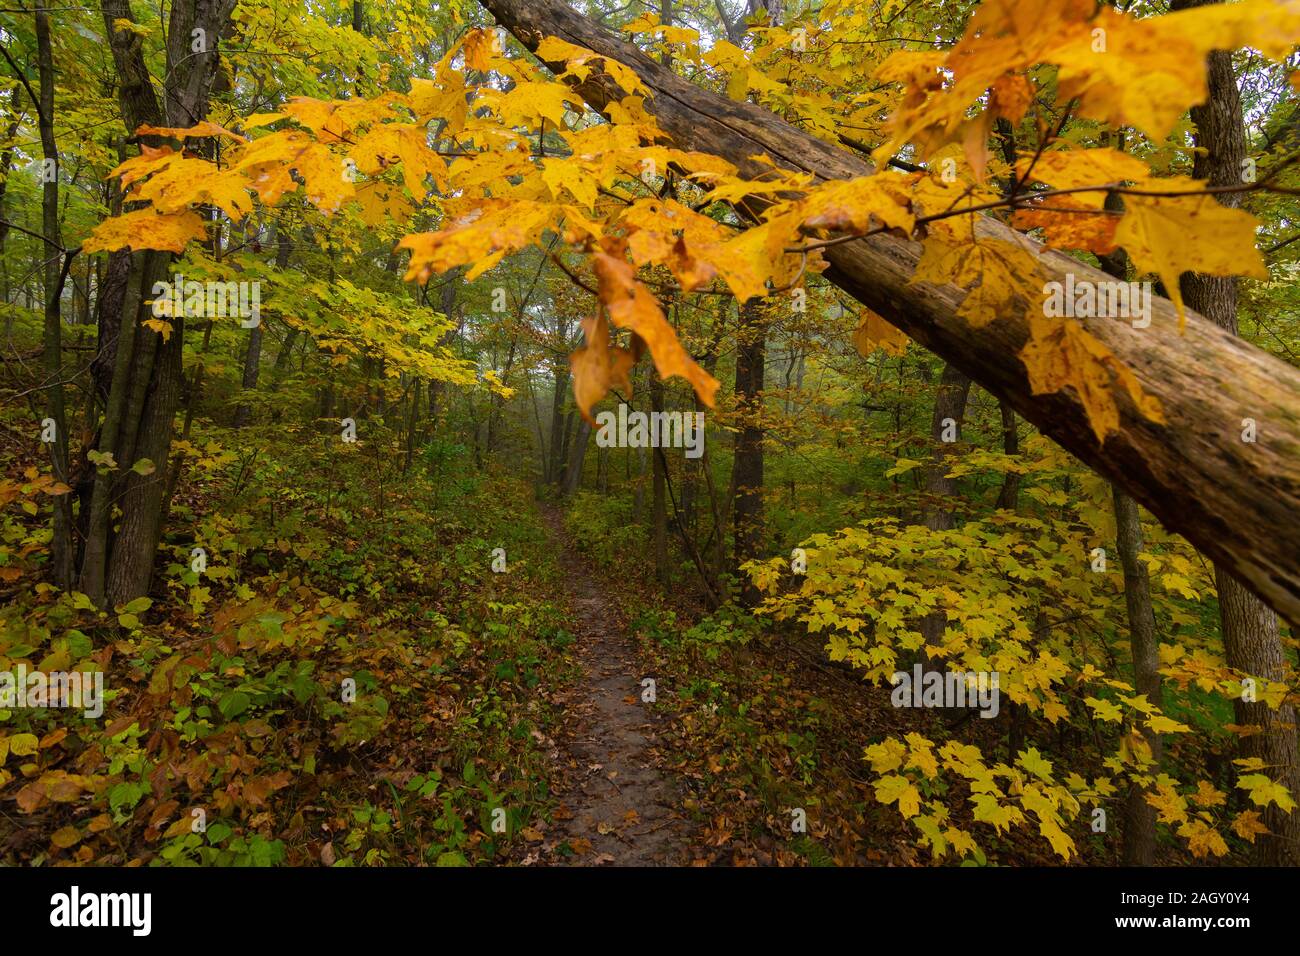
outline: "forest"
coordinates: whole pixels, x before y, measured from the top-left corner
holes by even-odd
[[[4,867],[1273,867],[1300,863],[1300,0],[13,0],[0,11],[0,859]]]

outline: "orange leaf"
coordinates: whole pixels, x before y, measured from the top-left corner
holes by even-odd
[[[702,402],[710,407],[714,407],[714,396],[720,383],[693,360],[682,346],[655,299],[641,282],[636,279],[634,267],[622,257],[623,249],[620,240],[608,239],[606,243],[607,251],[593,252],[593,266],[598,279],[600,297],[615,325],[630,329],[640,337],[648,347],[661,378],[665,379],[677,375],[689,381]]]
[[[570,355],[575,402],[584,418],[594,426],[595,422],[589,410],[606,395],[611,387],[621,388],[628,398],[631,393],[630,371],[639,354],[621,347],[610,348],[608,340],[608,323],[603,315],[583,320],[585,344]]]

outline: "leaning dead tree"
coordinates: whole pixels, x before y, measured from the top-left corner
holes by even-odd
[[[1079,396],[1071,389],[1035,396],[1018,353],[1030,337],[1026,317],[1012,313],[977,330],[956,313],[966,289],[910,282],[922,252],[920,243],[882,233],[825,248],[826,278],[1004,400],[1055,441],[1133,495],[1165,524],[1238,576],[1291,622],[1300,622],[1300,371],[1231,335],[1189,309],[1182,333],[1172,303],[1153,297],[1151,326],[1136,330],[1126,321],[1102,318],[1077,320],[1135,374],[1143,390],[1163,406],[1164,423],[1147,420],[1122,389],[1116,392],[1120,426],[1099,445]],[[551,35],[632,67],[650,93],[646,107],[678,148],[712,153],[733,163],[746,177],[757,178],[767,168],[750,157],[765,156],[786,169],[809,172],[821,180],[843,180],[871,174],[873,167],[858,155],[809,136],[756,105],[732,101],[695,86],[559,0],[480,0],[481,4],[530,51]],[[976,236],[1033,246],[1044,281],[1107,282],[1106,273],[1027,240],[990,216],[979,215]],[[595,72],[581,82],[569,77],[576,91],[597,112],[626,95],[607,73]],[[1242,441],[1243,419],[1256,422],[1257,442]],[[559,74],[565,63],[545,64]],[[762,208],[757,198],[747,208]]]

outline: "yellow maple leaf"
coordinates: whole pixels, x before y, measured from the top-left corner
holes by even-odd
[[[1264,774],[1247,774],[1238,778],[1237,787],[1248,790],[1251,801],[1262,808],[1274,803],[1288,812],[1296,809],[1296,803],[1287,788],[1279,782],[1273,780]]]
[[[1087,697],[1084,702],[1090,707],[1099,719],[1118,722],[1122,720],[1122,710],[1112,702],[1092,697]]]
[[[508,125],[535,127],[544,119],[549,120],[554,127],[563,126],[565,114],[572,108],[581,112],[581,98],[566,85],[551,81],[521,81],[516,84],[509,93],[493,96],[484,95],[482,99],[489,103],[493,102],[502,121]]]
[[[459,72],[447,70],[436,81],[415,77],[411,81],[411,91],[405,97],[405,103],[419,120],[426,121],[433,118],[444,119],[446,132],[454,135],[464,129],[469,107],[462,76]]]
[[[1147,728],[1158,734],[1173,733],[1191,733],[1191,728],[1185,724],[1181,723],[1163,715],[1155,715],[1146,721]]]
[[[1027,249],[1016,243],[985,239],[955,244],[933,236],[925,242],[922,255],[911,281],[942,285],[950,283],[969,290],[957,312],[974,327],[980,328],[1015,310],[1023,313],[1029,304],[1041,299],[1040,269],[1036,257]]]
[[[377,180],[373,180],[359,185],[356,190],[356,199],[360,204],[362,221],[371,226],[381,226],[394,222],[407,220],[414,210],[413,204],[402,192],[400,187]]]
[[[1226,801],[1226,794],[1214,787],[1209,781],[1203,779],[1198,781],[1198,787],[1197,792],[1191,795],[1191,799],[1199,805],[1207,808],[1224,805]]]
[[[1099,443],[1112,431],[1118,430],[1119,414],[1115,396],[1116,387],[1121,387],[1127,391],[1139,413],[1149,420],[1160,422],[1164,420],[1158,400],[1146,394],[1132,371],[1120,363],[1106,346],[1074,320],[1049,318],[1030,312],[1029,317],[1030,339],[1018,354],[1027,369],[1032,395],[1045,394],[1071,387],[1079,398]]]
[[[1097,14],[1091,30],[1077,29],[1069,32],[1059,46],[1045,54],[1045,59],[1058,65],[1061,96],[1079,98],[1082,114],[1114,124],[1137,126],[1155,139],[1163,138],[1191,104],[1203,101],[1207,94],[1204,55],[1188,38],[1157,24],[1163,17],[1143,20],[1103,7]]]
[[[1156,793],[1148,793],[1144,795],[1147,803],[1157,810],[1159,822],[1169,824],[1189,821],[1186,810],[1186,802],[1169,784],[1159,784]]]
[[[1049,842],[1054,852],[1067,861],[1078,852],[1073,840],[1054,819],[1040,819],[1039,828],[1040,835],[1044,836]]]
[[[643,90],[644,85],[636,71],[616,60],[597,54],[590,50],[549,35],[537,47],[536,56],[547,63],[568,63],[568,72],[584,80],[592,71],[590,64],[599,63],[603,71],[609,75],[625,93],[631,95]]]
[[[164,319],[152,317],[144,320],[142,324],[160,334],[165,342],[168,341],[173,330],[172,324]]]
[[[444,159],[428,146],[428,133],[423,125],[386,123],[372,128],[349,153],[359,171],[369,176],[377,175],[399,162],[406,187],[417,202],[423,199],[427,192],[423,181],[431,174],[439,188],[447,187],[447,167]]]
[[[531,245],[556,218],[556,209],[553,205],[526,201],[484,200],[450,221],[448,225],[436,232],[408,235],[398,243],[398,248],[410,249],[412,253],[406,276],[407,281],[426,282],[433,272],[441,273],[460,265],[474,264],[466,275],[466,280],[472,280],[497,264],[504,255]]]
[[[552,198],[558,201],[563,201],[565,191],[587,209],[593,209],[597,200],[599,184],[580,163],[567,159],[547,159],[542,169],[542,178],[550,190]]]
[[[791,211],[801,217],[804,227],[842,232],[861,233],[878,224],[911,234],[915,219],[910,207],[910,198],[904,186],[910,178],[884,174],[878,174],[844,181],[827,182],[810,191]]]
[[[1117,184],[1148,179],[1151,174],[1147,164],[1133,156],[1110,148],[1068,149],[1047,151],[1036,157],[1023,157],[1017,161],[1016,168],[1018,176],[1047,184],[1057,189],[1071,189],[1095,185]],[[1101,209],[1104,205],[1105,191],[1074,193],[1069,200],[1072,205]]]
[[[129,248],[136,251],[145,249],[183,252],[189,240],[206,238],[204,222],[200,216],[188,209],[173,214],[161,214],[147,208],[111,218],[100,223],[82,245],[82,251],[88,253]]]
[[[1244,211],[1225,207],[1211,194],[1164,197],[1125,195],[1126,210],[1115,233],[1115,241],[1127,251],[1139,271],[1158,275],[1183,322],[1186,316],[1178,280],[1182,272],[1191,271],[1219,276],[1242,275],[1267,280],[1268,272],[1255,245],[1256,218]],[[1146,182],[1146,188],[1163,192],[1177,192],[1201,189],[1205,184],[1185,176]]]
[[[1116,249],[1115,234],[1120,216],[1107,213],[1084,213],[1068,211],[1069,206],[1058,206],[1050,201],[1046,201],[1017,209],[1012,218],[1012,225],[1022,231],[1041,229],[1043,243],[1053,248],[1086,250],[1098,255],[1108,255]]]
[[[245,137],[210,121],[204,120],[192,126],[184,128],[170,127],[158,127],[147,125],[138,126],[137,133],[141,135],[154,135],[177,139],[194,138],[203,138],[219,136],[229,138],[241,143],[249,142]]]
[[[933,750],[933,743],[916,732],[910,732],[905,736],[909,747],[909,755],[906,766],[918,769],[928,778],[932,779],[937,777],[939,773],[938,763]]]
[[[873,770],[877,773],[888,773],[901,767],[906,754],[906,745],[894,737],[889,737],[879,743],[870,745],[864,748],[864,758],[870,762]]]
[[[1018,808],[1011,804],[1003,804],[999,803],[997,796],[991,793],[978,793],[969,798],[975,808],[973,816],[976,821],[990,823],[999,832],[1009,829],[1012,824],[1017,824],[1024,821],[1024,815]]]
[[[493,59],[498,53],[498,42],[495,32],[489,29],[473,29],[464,37],[463,49],[465,57],[465,63],[468,69],[485,72],[491,69]]]
[[[907,335],[869,308],[863,308],[860,314],[861,318],[853,334],[853,343],[859,354],[866,358],[879,348],[891,355],[900,356],[905,353],[910,340]]]
[[[1017,763],[1027,771],[1045,781],[1050,781],[1052,777],[1052,765],[1037,749],[1031,747],[1019,754]]]
[[[1270,832],[1267,826],[1262,823],[1259,813],[1253,810],[1244,810],[1235,817],[1232,826],[1233,832],[1253,845],[1257,836],[1266,834]]]
[[[919,814],[921,804],[920,793],[911,781],[900,775],[890,774],[874,782],[875,794],[878,801],[887,805],[896,801],[900,812],[906,820]]]
[[[1220,834],[1201,820],[1191,820],[1179,827],[1177,831],[1178,835],[1188,840],[1188,847],[1195,858],[1203,858],[1210,855],[1223,856],[1227,854],[1228,849]]]

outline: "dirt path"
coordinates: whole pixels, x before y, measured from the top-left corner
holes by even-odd
[[[545,862],[555,865],[605,865],[632,866],[689,864],[693,825],[679,814],[681,799],[676,779],[655,767],[652,751],[656,743],[655,719],[642,700],[641,675],[634,644],[606,596],[599,591],[591,565],[567,543],[559,512],[548,508],[546,516],[570,590],[577,655],[586,672],[570,704],[573,736],[561,743],[562,776],[569,781],[569,788],[558,795],[561,803],[553,829],[547,834]],[[583,851],[566,857],[556,850],[564,845]]]

